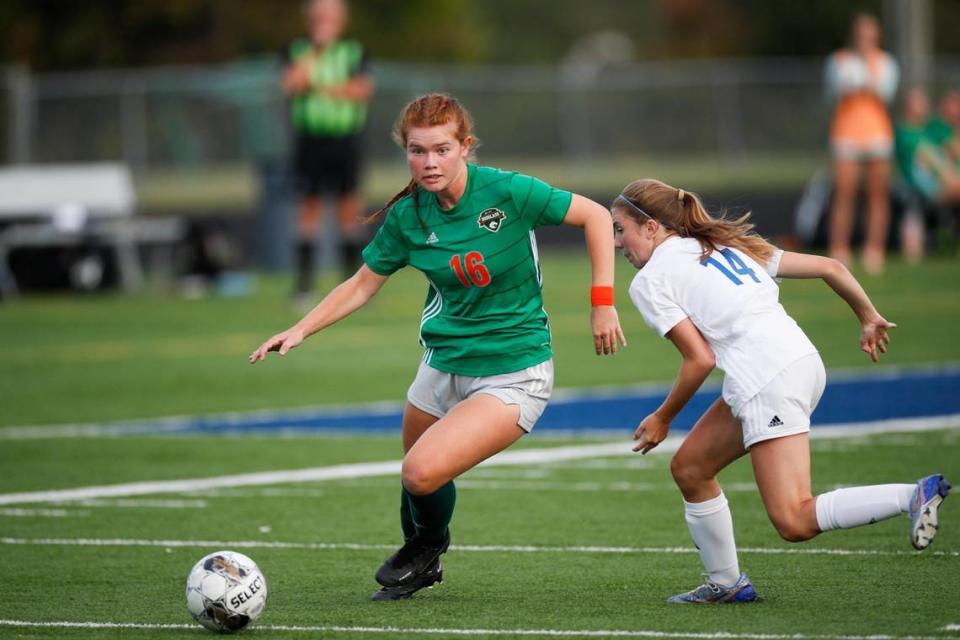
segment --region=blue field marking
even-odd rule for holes
[[[960,414],[960,367],[949,366],[918,369],[885,368],[869,373],[832,373],[820,403],[812,418],[813,425],[842,424]],[[378,403],[374,405],[189,418],[168,422],[163,431],[169,433],[308,432],[312,431],[370,433],[398,430],[401,422],[402,403]],[[669,386],[657,385],[587,391],[558,390],[536,426],[535,432],[580,432],[626,430],[632,431],[643,418],[657,408],[669,390]],[[678,431],[690,430],[698,417],[720,396],[720,385],[710,385],[698,392],[674,421],[673,428]]]

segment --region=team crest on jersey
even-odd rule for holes
[[[479,214],[478,221],[478,225],[492,232],[497,232],[502,225],[502,221],[506,218],[506,214],[502,210],[494,208],[489,208],[484,210]]]

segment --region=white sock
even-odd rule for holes
[[[711,581],[722,586],[731,586],[736,583],[740,576],[732,523],[732,518],[725,495],[721,492],[717,497],[700,503],[691,503],[684,501],[686,522],[693,540],[699,551],[702,561]]]
[[[816,503],[816,515],[819,528],[823,531],[852,528],[887,519],[908,511],[915,485],[911,484],[888,484],[837,489],[817,496]]]

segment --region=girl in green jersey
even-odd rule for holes
[[[363,252],[364,265],[291,328],[271,337],[249,356],[251,364],[265,359],[270,350],[285,355],[310,336],[360,308],[376,294],[391,274],[408,264],[424,273],[429,284],[418,337],[426,352],[409,391],[403,417],[403,448],[401,522],[405,543],[378,571],[375,578],[383,587],[372,596],[374,600],[398,600],[442,580],[440,555],[446,551],[455,499],[454,478],[507,447],[531,429],[545,407],[553,386],[551,338],[541,292],[542,283],[534,229],[545,224],[566,224],[584,228],[592,268],[591,323],[596,354],[615,354],[618,342],[626,345],[613,302],[614,260],[611,217],[604,207],[582,196],[555,189],[535,178],[468,163],[475,141],[470,115],[454,97],[429,93],[403,108],[393,134],[405,152],[412,179],[376,216],[385,213],[383,225]]]

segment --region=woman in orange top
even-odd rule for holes
[[[896,61],[879,47],[881,26],[873,15],[861,13],[855,16],[852,26],[850,47],[839,50],[829,58],[826,70],[826,82],[829,99],[836,104],[830,135],[831,148],[834,159],[834,195],[829,230],[829,249],[831,256],[849,264],[851,257],[851,238],[854,208],[861,168],[865,168],[866,180],[867,211],[862,259],[867,272],[878,273],[883,269],[889,220],[890,166],[893,144],[893,129],[887,107],[896,92],[899,74]]]

